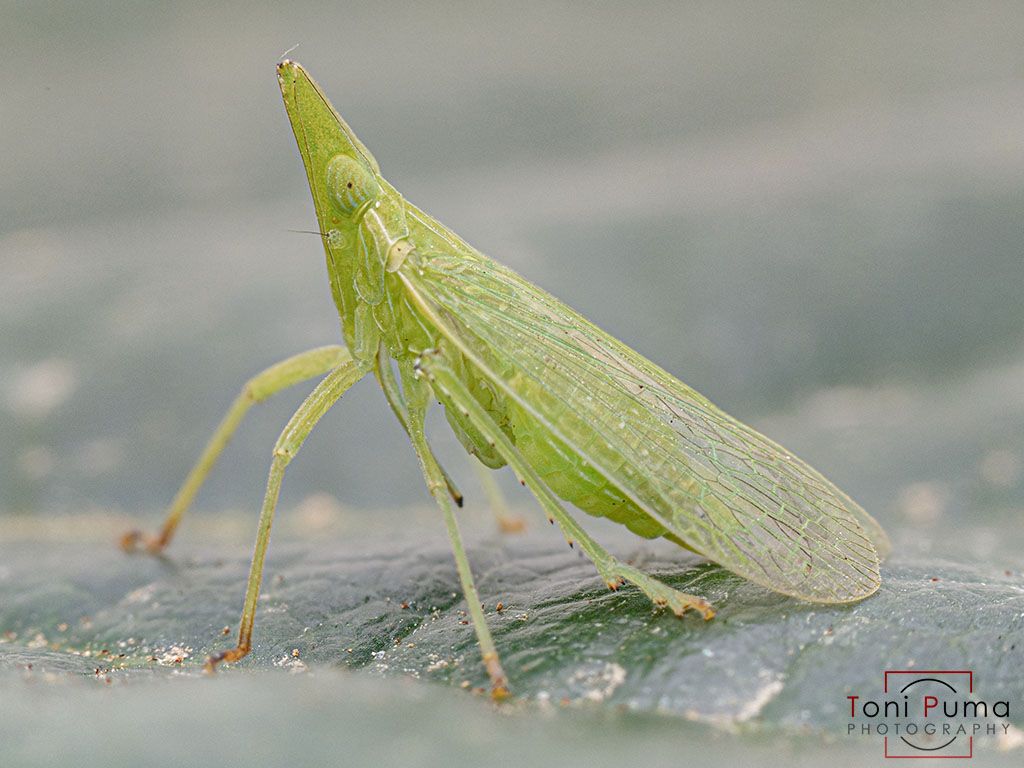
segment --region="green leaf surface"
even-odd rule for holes
[[[325,736],[304,759],[367,727],[376,735],[360,746],[369,756],[392,727],[406,735],[385,748],[394,757],[417,742],[413,733],[443,727],[445,743],[433,758],[466,749],[472,754],[523,747],[517,739],[532,734],[525,756],[556,755],[575,739],[594,764],[612,764],[611,733],[640,731],[655,755],[699,755],[709,739],[715,743],[715,765],[724,765],[768,743],[787,744],[811,764],[827,750],[855,759],[881,747],[879,739],[846,735],[849,692],[878,692],[883,669],[961,668],[968,659],[985,698],[1024,702],[1024,594],[1019,573],[947,560],[924,561],[899,556],[885,566],[879,594],[847,608],[816,606],[774,594],[676,550],[620,537],[618,551],[678,587],[705,595],[720,609],[712,622],[658,612],[636,591],[608,592],[587,562],[563,546],[548,526],[521,536],[479,536],[470,550],[484,603],[517,698],[494,711],[479,691],[486,683],[449,552],[438,537],[407,531],[385,536],[368,524],[305,538],[288,526],[273,546],[256,628],[256,648],[248,658],[208,680],[199,670],[205,656],[234,642],[221,631],[236,621],[248,564],[247,552],[225,525],[179,543],[168,558],[124,555],[112,545],[114,522],[101,518],[86,526],[50,524],[33,536],[20,527],[4,549],[0,582],[0,700],[22,704],[8,707],[2,723],[20,756],[41,760],[54,745],[31,738],[33,717],[88,723],[100,707],[110,709],[102,719],[152,717],[155,725],[146,752],[170,764],[183,748],[178,740],[189,728],[225,749],[245,750],[244,733],[259,741],[279,732],[278,750],[311,730]],[[1003,741],[990,740],[986,759],[998,760]],[[75,726],[60,729],[63,740],[82,736]],[[114,742],[109,755],[128,755],[129,746]],[[412,529],[428,522],[414,512]]]

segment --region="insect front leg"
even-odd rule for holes
[[[123,535],[120,542],[123,549],[133,551],[141,545],[152,554],[160,553],[170,542],[181,519],[192,504],[196,494],[246,414],[253,405],[264,401],[274,394],[303,381],[324,375],[333,369],[351,362],[352,358],[346,347],[333,345],[313,349],[296,355],[269,367],[247,381],[210,439],[200,457],[174,498],[159,533],[152,537],[135,529]]]
[[[211,673],[219,662],[234,662],[248,654],[251,648],[251,639],[264,562],[274,514],[285,469],[297,453],[317,422],[344,393],[367,372],[349,357],[347,362],[335,368],[321,381],[290,419],[275,445],[265,496],[259,521],[256,541],[240,623],[238,642],[235,648],[210,656],[204,668]]]
[[[594,564],[602,578],[611,590],[615,590],[625,582],[632,583],[648,596],[655,605],[667,607],[680,617],[690,608],[699,611],[707,621],[715,615],[712,606],[702,598],[680,592],[612,556],[587,534],[566,511],[534,469],[447,364],[439,352],[426,352],[417,361],[417,370],[425,376],[438,396],[463,412],[486,438],[491,441],[522,482],[529,487],[551,520],[557,523],[571,546],[576,542]]]

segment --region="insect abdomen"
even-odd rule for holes
[[[507,411],[504,399],[489,383],[475,375],[472,368],[466,364],[461,355],[453,354],[449,351],[449,358],[453,364],[453,368],[479,404],[485,408],[491,417],[514,442],[515,438],[508,423]],[[506,463],[494,445],[490,443],[458,408],[445,402],[445,414],[450,426],[467,452],[475,456],[486,466],[492,469],[502,468]]]
[[[634,533],[645,538],[655,538],[667,534],[667,529],[638,507],[600,473],[534,418],[515,406],[509,406],[509,415],[516,445],[552,491],[561,498],[592,515],[605,517],[625,526]]]

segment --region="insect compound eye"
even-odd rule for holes
[[[338,154],[328,163],[326,175],[327,188],[337,208],[347,216],[356,212],[368,201],[376,197],[380,191],[380,187],[373,175],[352,157],[344,154]]]

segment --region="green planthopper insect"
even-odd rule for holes
[[[589,557],[609,589],[632,583],[653,601],[681,616],[690,608],[710,620],[714,610],[702,597],[682,593],[609,554],[581,528],[559,499],[590,514],[607,517],[645,538],[664,537],[772,590],[817,603],[848,603],[870,596],[880,586],[879,559],[889,550],[886,535],[874,519],[818,472],[774,442],[719,410],[707,399],[509,269],[479,253],[448,228],[407,201],[382,177],[377,163],[300,64],[286,60],[278,65],[279,84],[312,192],[330,280],[346,346],[328,346],[301,353],[258,374],[246,384],[174,500],[161,532],[153,538],[131,531],[122,542],[125,547],[162,551],[218,456],[251,405],[303,380],[323,377],[286,426],[275,446],[236,646],[208,659],[207,668],[241,659],[249,652],[265,554],[284,471],[318,420],[357,381],[372,371],[412,443],[428,488],[443,513],[463,590],[495,697],[507,695],[508,685],[478,598],[452,506],[462,499],[435,457],[423,432],[427,405],[436,398],[444,407],[448,422],[468,452],[490,469],[509,465],[567,539]]]

